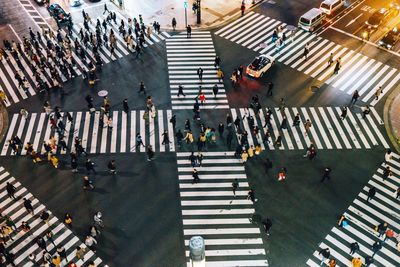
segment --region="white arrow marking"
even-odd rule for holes
[[[350,21],[349,21],[345,27],[347,27],[355,22],[359,17],[363,15],[363,13],[360,14],[355,18]]]

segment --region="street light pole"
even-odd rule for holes
[[[184,2],[185,16],[185,27],[187,27],[187,12],[188,2],[186,1]]]
[[[196,0],[197,4],[197,24],[200,24],[201,22],[201,0]]]

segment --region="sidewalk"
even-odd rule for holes
[[[8,113],[3,103],[0,103],[0,143],[5,137],[6,131],[8,128]]]
[[[400,154],[400,85],[389,95],[384,107],[384,117],[385,127],[391,142],[395,148]]]
[[[160,24],[162,29],[168,30],[172,30],[172,18],[175,17],[177,21],[177,30],[186,30],[185,17],[184,0],[164,0],[142,1],[134,1],[124,0],[123,8],[127,16],[132,17],[137,17],[141,14],[146,25],[148,25],[156,21]],[[201,25],[196,24],[197,19],[197,15],[193,13],[192,8],[193,0],[187,0],[188,4],[187,13],[187,23],[192,26],[192,29],[204,29],[214,27],[223,23],[235,16],[240,15],[240,9],[242,0],[201,0]],[[252,6],[252,0],[245,0],[247,12]],[[261,3],[265,0],[255,0],[256,5]],[[118,0],[114,1],[118,4]]]

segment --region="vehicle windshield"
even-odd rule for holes
[[[330,9],[330,5],[325,3],[322,3],[321,6],[321,8],[329,10]]]
[[[253,70],[258,70],[260,69],[270,62],[270,60],[268,58],[264,57],[258,57],[250,64],[249,68]]]
[[[303,25],[304,24],[309,25],[310,24],[310,20],[302,17],[301,16],[300,21]]]

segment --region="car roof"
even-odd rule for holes
[[[328,5],[331,5],[339,1],[340,2],[344,0],[326,0],[321,3],[324,3]]]
[[[303,18],[310,19],[322,13],[323,14],[324,14],[323,11],[318,8],[312,8],[303,15],[301,17]]]

